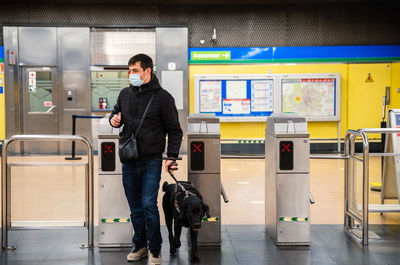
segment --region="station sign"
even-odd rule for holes
[[[231,58],[231,52],[229,51],[192,51],[191,54],[191,60],[230,60]]]
[[[400,45],[368,45],[364,46],[309,46],[287,47],[199,47],[189,48],[188,59],[190,64],[217,64],[258,63],[316,62],[377,62],[398,61],[400,58]]]

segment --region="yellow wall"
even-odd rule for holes
[[[391,86],[391,103],[390,108],[400,108],[400,93],[397,93],[397,87],[400,87],[400,63],[386,64],[284,64],[276,65],[272,64],[256,65],[190,65],[189,70],[190,78],[189,82],[190,92],[190,113],[194,113],[194,75],[199,74],[270,74],[293,73],[341,73],[341,137],[344,137],[346,130],[380,126],[382,111],[382,99],[386,86]],[[221,125],[221,139],[244,139],[265,138],[265,122],[236,122],[232,123],[224,122]],[[309,129],[311,138],[316,139],[326,138],[331,139],[337,139],[338,134],[337,122],[309,122]],[[371,83],[365,82],[369,72],[375,81]]]
[[[390,107],[393,109],[400,109],[400,92],[398,92],[397,89],[400,91],[400,63],[392,63],[391,74],[391,92]]]
[[[391,82],[392,68],[391,64],[349,64],[349,80],[348,84],[349,88],[348,95],[349,99],[348,104],[348,128],[356,129],[365,128],[379,128],[382,120],[383,97],[385,94],[385,89],[387,86],[391,86]],[[366,82],[369,74],[373,80],[373,82]],[[369,137],[379,137],[378,133],[374,135],[370,134]]]
[[[2,81],[1,83],[0,81],[0,86],[4,87],[3,88],[3,94],[0,94],[0,140],[4,140],[5,138],[5,89],[4,78],[4,74],[0,73],[0,78]]]

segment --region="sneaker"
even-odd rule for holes
[[[159,265],[163,264],[161,262],[161,251],[157,250],[159,251],[149,251],[149,260],[148,264],[151,265]]]
[[[127,261],[137,261],[147,256],[147,249],[146,247],[138,248],[135,247],[132,251],[132,252],[127,255]]]

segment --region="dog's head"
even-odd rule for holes
[[[197,231],[201,228],[202,218],[205,216],[210,217],[209,208],[209,206],[203,202],[201,198],[197,196],[192,196],[188,198],[187,198],[183,204],[182,206],[183,210],[181,213],[182,214],[182,218],[185,219],[190,228],[191,228],[196,231]]]

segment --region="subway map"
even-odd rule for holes
[[[335,116],[335,79],[331,78],[308,78],[306,79],[282,79],[282,112],[293,112],[305,116]]]

